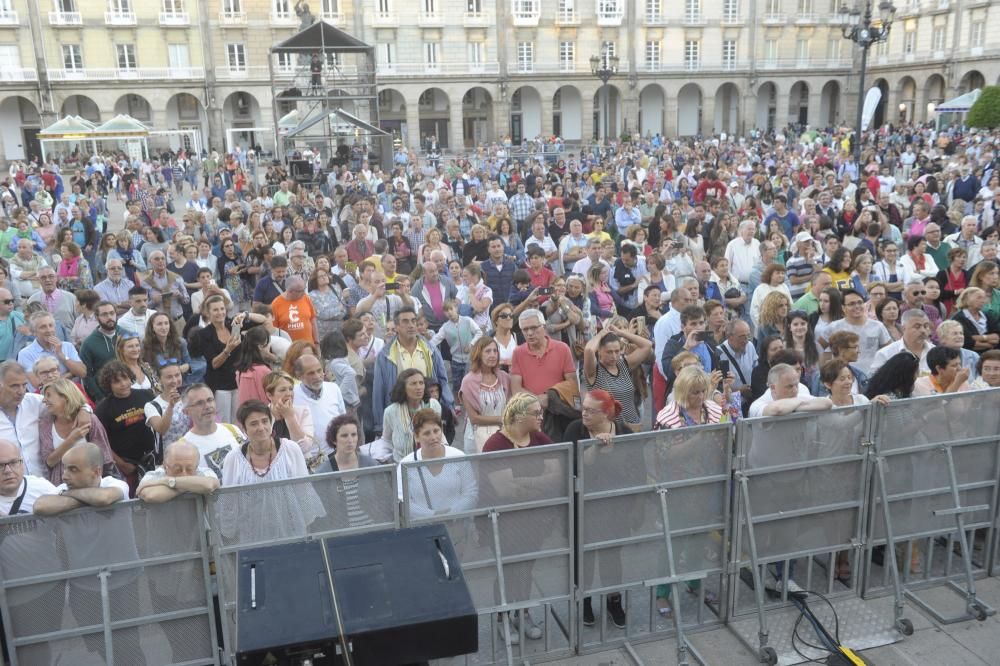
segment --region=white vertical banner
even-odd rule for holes
[[[867,130],[873,118],[876,109],[882,97],[881,90],[877,87],[872,87],[868,92],[865,98],[862,115],[862,120],[861,127],[862,131]]]

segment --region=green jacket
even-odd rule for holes
[[[119,336],[123,331],[117,327],[115,334],[109,338],[101,332],[99,328],[93,331],[83,342],[80,348],[80,358],[85,364],[87,373],[83,381],[86,392],[95,403],[105,396],[98,383],[98,373],[108,362],[116,359],[116,344]]]

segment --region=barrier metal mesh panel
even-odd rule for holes
[[[211,591],[207,576],[207,545],[204,539],[204,520],[199,499],[183,498],[160,506],[128,501],[103,509],[83,509],[60,516],[45,518],[26,516],[0,519],[0,570],[3,580],[0,604],[12,664],[48,664],[58,657],[62,663],[86,664],[107,662],[105,630],[109,630],[115,664],[217,664]],[[107,605],[102,600],[102,587],[106,583]]]
[[[881,488],[879,478],[874,479],[869,538],[870,553],[868,563],[870,571],[866,579],[866,595],[885,593],[891,583],[885,560],[886,526],[882,505],[884,492],[887,498],[896,555],[903,581],[933,584],[962,574],[954,515],[934,513],[955,508],[945,444],[950,447],[961,506],[984,506],[989,508],[964,514],[968,543],[973,547],[972,562],[976,575],[984,573],[988,565],[987,555],[989,542],[992,536],[1000,459],[1000,391],[992,390],[945,395],[890,403],[880,414],[874,439],[885,481],[885,489]]]
[[[770,586],[786,565],[792,569],[791,576],[800,586],[830,595],[853,593],[860,577],[857,549],[862,541],[868,494],[868,456],[866,447],[871,430],[872,408],[864,406],[741,421],[737,429],[737,487],[733,562],[742,575],[734,580],[733,613],[749,612],[752,596],[740,578],[749,583],[750,549],[748,529],[752,525],[759,566],[764,564],[761,583]],[[752,513],[746,517],[747,499]]]
[[[208,498],[208,517],[211,527],[224,641],[227,654],[234,654],[237,649],[237,555],[241,549],[303,541],[307,538],[323,538],[398,527],[395,468],[390,465],[251,485],[222,488]]]
[[[400,472],[401,517],[406,526],[443,522],[454,544],[474,603],[480,614],[480,652],[469,660],[481,664],[504,659],[505,647],[496,634],[494,613],[502,608],[543,606],[533,611],[534,621],[542,625],[545,636],[541,641],[521,642],[521,654],[535,656],[564,652],[572,647],[568,636],[569,608],[573,587],[573,465],[571,444],[559,444],[508,452],[487,453],[404,465]],[[497,542],[503,574],[503,596],[497,564]]]

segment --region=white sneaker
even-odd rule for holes
[[[524,634],[528,639],[537,640],[542,637],[542,629],[534,623],[527,609],[511,615],[512,626],[516,629],[519,625],[519,617],[523,614],[525,618]]]
[[[787,588],[787,594],[801,594],[806,591],[792,579],[778,579],[775,584],[775,589],[778,593],[782,593],[783,589]]]
[[[516,628],[516,625],[511,616],[510,627],[510,645],[518,645],[520,638]],[[504,625],[501,617],[497,624],[497,631],[501,642],[505,639]]]

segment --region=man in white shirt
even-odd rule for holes
[[[163,464],[144,476],[137,489],[137,496],[148,503],[161,503],[169,501],[187,493],[202,495],[208,495],[219,487],[219,479],[213,471],[201,465],[202,459],[197,447],[183,439],[166,445]]]
[[[316,441],[320,443],[323,452],[329,455],[333,453],[326,443],[326,433],[329,422],[335,417],[346,413],[346,408],[341,391],[335,383],[324,381],[324,372],[322,362],[309,353],[296,360],[293,370],[300,383],[294,388],[293,406],[308,408],[312,416]]]
[[[932,324],[924,311],[915,309],[904,311],[900,318],[903,334],[900,339],[880,349],[875,355],[870,367],[870,372],[874,373],[891,358],[898,353],[906,351],[919,358],[919,370],[921,374],[931,374],[927,362],[927,352],[935,346],[929,341],[932,330]]]
[[[131,333],[143,339],[147,323],[152,316],[156,314],[156,310],[148,308],[149,295],[143,286],[136,286],[129,290],[129,299],[130,309],[119,317],[118,326],[126,333]]]
[[[592,266],[598,263],[602,264],[610,269],[610,264],[600,257],[601,251],[601,239],[596,237],[588,238],[585,248],[585,256],[575,261],[572,268],[572,272],[583,276],[586,276]]]
[[[57,494],[57,488],[45,478],[26,474],[21,451],[15,442],[0,439],[0,516],[7,516],[33,513],[35,503],[41,496]]]
[[[981,252],[983,241],[976,233],[978,221],[975,215],[968,215],[962,218],[960,231],[954,234],[948,236],[945,240],[952,246],[962,248],[966,250],[967,254],[966,266],[972,266],[978,263],[982,259]],[[942,266],[938,267],[943,269],[947,267]]]
[[[793,366],[781,363],[771,368],[768,374],[768,390],[749,407],[748,418],[754,418],[764,416],[777,416],[804,411],[822,411],[832,409],[833,403],[827,398],[813,398],[806,386],[801,383],[799,370]],[[755,455],[751,449],[751,459],[757,458],[756,466],[764,464],[760,451]]]
[[[212,471],[220,479],[224,458],[234,446],[239,447],[246,438],[242,431],[233,424],[216,422],[217,409],[213,391],[207,385],[198,383],[188,388],[183,397],[184,413],[191,419],[192,427],[179,441],[191,444],[198,450],[202,465]]]
[[[37,515],[56,515],[86,506],[107,506],[127,499],[129,494],[128,485],[123,481],[110,477],[103,477],[104,453],[96,444],[85,442],[73,446],[63,457],[62,462],[64,482],[56,488],[57,494],[39,497],[34,506]]]
[[[725,251],[725,256],[730,266],[730,272],[745,288],[749,283],[751,274],[760,257],[760,242],[753,237],[757,226],[753,220],[745,220],[738,226],[738,237],[729,242]]]
[[[24,369],[15,361],[6,361],[0,364],[0,439],[19,444],[26,474],[40,475],[46,473],[48,469],[40,453],[38,429],[39,417],[43,404],[42,395],[28,392],[28,376]]]

